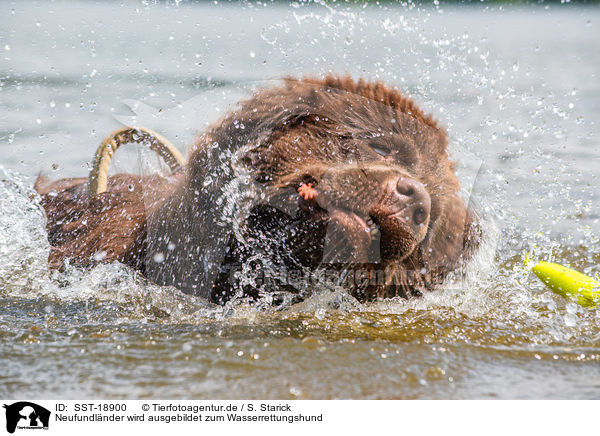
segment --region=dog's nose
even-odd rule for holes
[[[409,178],[404,177],[400,177],[397,181],[396,185],[396,189],[398,193],[405,196],[410,197],[414,196],[426,191],[424,185],[417,181]]]
[[[400,201],[404,206],[404,216],[407,221],[411,220],[413,225],[420,226],[427,222],[429,218],[431,206],[431,199],[424,185],[418,181],[405,177],[400,177],[396,183],[396,191]]]

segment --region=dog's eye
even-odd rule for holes
[[[383,157],[384,157],[388,156],[391,152],[391,150],[387,147],[381,144],[372,144],[371,142],[370,146],[374,151]]]

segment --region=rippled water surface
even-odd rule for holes
[[[123,398],[600,398],[600,309],[578,307],[547,291],[522,262],[527,257],[564,263],[593,276],[600,273],[599,171],[600,67],[600,10],[566,5],[519,7],[417,7],[362,5],[161,4],[68,2],[4,2],[0,23],[0,368],[0,397]],[[39,170],[54,178],[87,174],[89,160],[104,135],[125,123],[137,123],[160,131],[183,150],[197,132],[216,119],[241,96],[286,75],[319,74],[330,71],[380,79],[403,89],[447,127],[465,191],[486,218],[486,242],[463,279],[449,280],[440,291],[412,301],[386,301],[361,305],[335,290],[320,289],[305,302],[280,310],[239,301],[218,308],[168,287],[158,287],[121,264],[101,265],[89,271],[69,269],[62,273],[48,271],[43,212],[30,186]],[[115,170],[141,164],[149,172],[149,156],[122,151]]]

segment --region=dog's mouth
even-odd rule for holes
[[[384,206],[378,205],[367,213],[363,213],[331,203],[315,189],[300,189],[300,207],[320,215],[328,221],[323,260],[324,263],[378,263],[390,261],[401,261],[411,254],[426,235],[428,218],[424,219],[420,216],[427,213],[424,209],[418,208],[410,211],[410,219],[422,223],[415,228],[414,222],[408,223],[407,212],[401,205]]]
[[[403,260],[412,253],[417,246],[424,238],[426,233],[426,228],[423,232],[416,233],[403,217],[403,211],[397,211],[384,215],[379,215],[375,213],[371,215],[372,219],[381,235],[379,240],[380,252],[382,260],[395,260],[399,261]]]
[[[375,239],[379,234],[379,227],[371,216],[369,215],[365,217],[353,211],[340,208],[329,208],[328,212],[330,219],[336,220],[345,227],[348,228],[354,229],[369,236],[371,240]]]

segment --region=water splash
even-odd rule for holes
[[[49,247],[45,230],[45,217],[43,209],[39,203],[39,197],[25,177],[0,166],[0,293],[5,294],[27,290],[36,290],[41,282],[48,274],[47,262]]]

